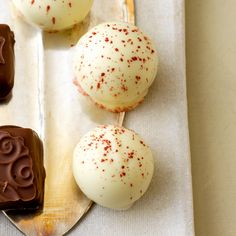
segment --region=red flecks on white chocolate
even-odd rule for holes
[[[136,26],[122,22],[111,22],[102,24],[95,27],[86,34],[78,43],[76,48],[75,65],[74,70],[78,82],[83,89],[95,103],[113,112],[130,110],[142,101],[147,93],[150,86],[154,80],[156,75],[158,63],[157,52],[151,40],[140,31]],[[86,79],[82,79],[84,75],[89,75]],[[97,88],[91,90],[90,87]]]
[[[47,31],[57,31],[67,29],[72,27],[76,24],[80,22],[85,18],[92,6],[93,0],[85,0],[87,1],[81,0],[45,0],[41,1],[39,0],[13,0],[13,2],[18,9],[24,17],[26,21],[39,27]]]
[[[103,125],[88,133],[81,139],[74,152],[73,169],[74,175],[77,182],[81,188],[89,198],[102,205],[113,208],[121,208],[128,203],[130,204],[138,199],[147,189],[151,180],[153,172],[153,160],[151,150],[135,132],[121,127],[108,125]],[[114,205],[102,200],[105,199],[109,199],[110,196],[113,203],[112,196],[114,196],[113,189],[113,185],[115,185],[117,189],[117,193],[120,197],[114,201]],[[99,200],[95,197],[102,194],[105,197]],[[131,195],[133,199],[129,199]]]

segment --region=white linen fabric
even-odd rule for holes
[[[143,198],[139,201],[128,211],[114,211],[97,206],[93,207],[69,235],[73,236],[78,235],[89,236],[94,235],[103,236],[107,235],[116,236],[132,236],[130,235],[141,236],[147,235],[154,236],[189,236],[194,235],[193,221],[192,191],[190,157],[187,113],[185,51],[185,43],[184,0],[136,0],[136,15],[137,25],[153,39],[159,52],[160,61],[159,72],[156,80],[145,100],[142,104],[133,111],[127,113],[124,126],[134,130],[140,134],[152,148],[155,159],[155,173],[150,188]],[[0,212],[0,235],[16,236],[21,235]],[[0,0],[0,23],[5,22],[11,24],[10,14],[7,8],[7,1]],[[89,130],[84,118],[80,121],[83,125],[82,133]],[[18,121],[23,125],[27,126],[27,120],[23,120],[23,117],[18,117]],[[1,110],[0,105],[0,124],[3,124]],[[29,114],[28,119],[34,119],[29,116],[37,116],[38,114]],[[14,109],[7,115],[17,114]],[[111,114],[108,121],[114,118]],[[16,42],[18,48],[20,42]],[[37,129],[37,124],[33,125]],[[105,123],[100,120],[99,123]],[[17,80],[15,90],[17,86]]]

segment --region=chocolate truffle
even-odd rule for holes
[[[0,101],[3,100],[7,99],[9,94],[10,94],[14,84],[14,45],[15,41],[14,38],[14,34],[9,27],[9,26],[4,24],[0,24]]]
[[[29,23],[37,26],[46,31],[58,31],[67,29],[72,28],[76,24],[82,21],[86,16],[90,10],[93,4],[93,0],[37,0],[39,1],[31,0],[13,0],[13,2],[16,7],[23,16],[25,20]]]
[[[147,94],[150,87],[154,81],[158,70],[158,54],[153,41],[137,27],[132,24],[124,22],[107,22],[96,26],[84,35],[79,41],[75,50],[74,69],[75,78],[74,82],[78,89],[83,95],[87,95],[92,101],[100,107],[113,112],[120,112],[132,110],[142,102]]]
[[[116,126],[110,125],[103,125],[87,133],[80,141],[74,150],[73,165],[73,173],[76,181],[80,188],[88,198],[100,205],[106,207],[119,210],[125,210],[132,206],[132,204],[142,197],[149,187],[154,171],[154,159],[150,148],[138,134],[131,130]]]
[[[14,126],[1,126],[0,129],[0,210],[4,210],[9,209],[13,210],[38,209],[42,208],[44,196],[44,192],[45,170],[43,164],[43,145],[37,134],[33,130]]]

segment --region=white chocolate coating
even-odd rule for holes
[[[151,150],[137,134],[130,130],[120,127],[110,125],[108,126],[101,126],[86,134],[80,141],[74,150],[73,165],[73,173],[77,183],[86,196],[98,204],[113,209],[127,209],[147,191],[153,175],[154,167],[154,162]]]
[[[109,23],[104,23],[95,27],[82,37],[77,44],[74,64],[75,76],[75,84],[79,85],[88,96],[96,103],[100,106],[108,110],[115,112],[127,111],[132,109],[140,103],[148,92],[149,88],[155,79],[158,67],[158,58],[157,53],[151,40],[145,35],[135,26],[131,24],[123,22],[113,22]]]
[[[80,22],[84,19],[90,10],[92,6],[93,0],[13,0],[13,2],[17,8],[23,15],[27,22],[36,25],[44,30],[49,31],[57,31],[67,29]]]

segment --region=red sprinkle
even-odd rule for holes
[[[50,6],[49,4],[46,9],[47,13],[49,12],[51,7]]]
[[[126,174],[127,173],[124,172],[120,173],[120,177],[126,176]]]
[[[55,24],[56,22],[56,18],[54,17],[52,17],[52,23]]]
[[[140,143],[144,146],[146,146],[143,141],[140,141]]]

